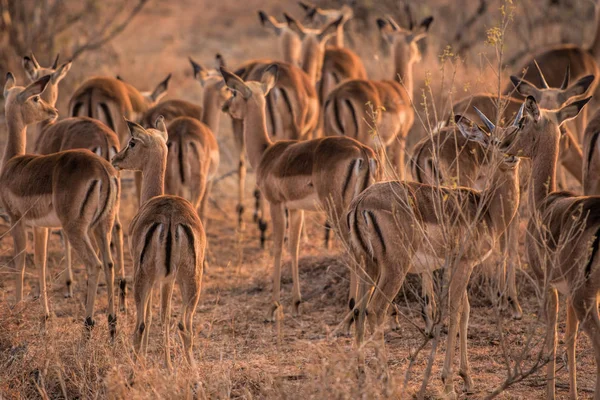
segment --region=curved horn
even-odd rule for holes
[[[569,62],[566,69],[564,78],[560,88],[561,90],[565,90],[568,86],[569,85],[570,73],[570,64]]]
[[[480,111],[477,107],[473,106],[474,109],[480,118],[484,123],[490,132],[490,133],[494,131],[495,129],[495,125]]]
[[[535,59],[534,62],[534,63],[537,69],[540,79],[540,84],[543,89],[548,89],[549,87],[549,86],[545,78],[539,65]]]
[[[398,24],[392,17],[388,15],[386,18],[390,25],[392,26],[393,30],[397,31],[401,30],[400,26]]]
[[[56,69],[58,66],[59,59],[60,53],[58,53],[51,68],[54,69]]]
[[[523,114],[524,109],[525,105],[525,102],[523,102],[523,103],[519,109],[519,110],[513,123],[513,126],[518,126]]]

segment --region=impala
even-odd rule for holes
[[[280,64],[276,63],[265,68],[260,81],[244,81],[236,75],[221,68],[225,82],[234,94],[224,106],[232,117],[243,121],[243,130],[248,160],[257,173],[257,185],[270,207],[274,236],[274,264],[272,301],[267,318],[271,320],[282,310],[280,302],[280,272],[285,223],[285,209],[288,209],[289,243],[292,259],[293,295],[293,312],[298,315],[301,299],[298,270],[299,239],[305,211],[325,210],[331,221],[339,222],[350,201],[378,177],[378,165],[372,150],[356,141],[348,138],[323,138],[304,141],[272,141],[267,133],[266,108],[266,97],[276,84]],[[355,273],[351,272],[350,306],[354,307],[356,292]],[[347,242],[347,230],[338,229],[341,238]]]
[[[170,351],[170,331],[171,300],[175,282],[179,285],[182,296],[182,307],[181,318],[178,326],[183,340],[185,357],[191,366],[195,365],[192,352],[193,346],[193,317],[200,297],[206,241],[204,229],[192,205],[183,198],[164,194],[164,181],[167,163],[167,132],[163,117],[156,121],[156,129],[145,129],[136,123],[127,121],[131,133],[131,137],[126,147],[113,158],[112,163],[117,169],[130,169],[142,171],[142,200],[140,208],[130,227],[129,244],[134,266],[134,291],[137,319],[134,334],[134,346],[138,354],[146,355],[149,333],[152,317],[152,290],[156,283],[161,284],[161,316],[164,333],[164,347],[165,363],[168,369],[172,370]]]

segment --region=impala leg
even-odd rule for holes
[[[283,245],[285,222],[285,215],[283,206],[280,204],[270,204],[271,217],[273,225],[274,247],[273,249],[274,255],[273,286],[272,301],[267,318],[270,321],[274,321],[276,312],[281,309],[280,296],[281,272],[281,261]]]
[[[289,215],[288,219],[289,223],[289,249],[292,260],[291,264],[292,268],[293,288],[293,314],[297,316],[300,312],[301,296],[298,261],[299,253],[299,245],[304,219],[304,210],[289,210]]]
[[[567,313],[566,336],[567,353],[569,373],[570,389],[570,399],[577,399],[576,361],[576,344],[579,322],[576,311],[570,298],[567,302]]]
[[[12,229],[12,234],[14,245],[14,261],[17,272],[16,283],[16,302],[18,303],[22,301],[23,297],[23,290],[24,278],[26,263],[26,257],[27,235],[24,223],[20,221],[15,223]],[[11,218],[11,221],[16,219]]]
[[[122,225],[117,211],[115,218],[115,222],[113,227],[112,240],[115,245],[116,255],[116,262],[119,273],[119,310],[123,313],[127,313],[127,305],[126,301],[127,289],[127,285],[125,275],[124,248],[124,243]]]
[[[260,214],[258,220],[258,225],[260,232],[260,242],[261,250],[265,248],[266,237],[266,233],[268,226],[266,219],[265,201],[261,201],[261,193],[257,188],[254,193],[257,203],[257,205],[260,209]]]
[[[573,306],[576,312],[578,318],[581,323],[582,329],[586,334],[592,343],[595,355],[596,365],[596,383],[593,400],[600,400],[600,316],[598,310],[598,300],[597,293],[595,292],[591,294],[589,293],[584,294],[588,297],[578,296],[574,296]]]
[[[550,358],[547,367],[547,398],[551,400],[555,399],[555,371],[556,357],[557,335],[558,302],[558,294],[556,289],[550,288],[548,292],[545,306],[546,310],[547,325],[546,340],[546,353]]]
[[[238,180],[238,203],[237,207],[238,219],[238,228],[243,231],[244,223],[243,225],[244,202],[245,185],[246,177],[246,173],[245,146],[246,145],[242,144],[239,149]]]
[[[516,320],[521,320],[523,314],[518,297],[516,286],[516,273],[519,262],[519,244],[518,242],[519,232],[518,228],[519,214],[518,211],[508,229],[508,244],[507,271],[507,298],[508,306],[511,310],[512,318]]]
[[[463,300],[466,295],[466,291],[472,268],[463,262],[455,263],[455,269],[450,271],[450,275],[448,297],[449,320],[445,359],[442,372],[442,381],[444,384],[444,394],[449,398],[457,398],[454,388],[453,379],[454,378],[453,365],[455,346],[458,330],[460,323],[460,317],[463,307]]]
[[[108,315],[108,323],[111,339],[114,339],[116,333],[117,319],[115,305],[114,276],[114,264],[110,248],[111,236],[111,224],[101,221],[95,231],[96,241],[99,247],[107,286],[108,303],[108,307],[107,311]]]
[[[327,219],[325,223],[324,245],[324,247],[327,249],[331,249],[331,232],[332,228],[330,223],[328,219]]]
[[[72,259],[72,246],[66,238],[64,232],[60,231],[60,236],[64,251],[65,255],[65,283],[66,291],[64,295],[65,298],[73,298],[73,288],[72,286],[73,282]]]
[[[470,313],[470,305],[467,293],[465,291],[462,302],[462,308],[460,318],[460,362],[459,375],[463,378],[465,385],[465,393],[473,393],[473,381],[471,377],[471,371],[468,358],[467,347],[467,343],[468,337],[467,332]]]
[[[434,289],[433,284],[433,275],[431,271],[427,271],[422,274],[422,294],[423,302],[422,314],[425,321],[425,335],[431,336],[433,332],[434,318],[436,310],[436,306]]]
[[[398,175],[398,180],[405,180],[405,173],[404,169],[405,161],[405,148],[406,142],[405,138],[398,136],[395,141],[391,150],[393,158],[393,165]]]
[[[136,192],[138,203],[138,208],[141,207],[141,199],[142,179],[142,172],[140,171],[134,171],[134,179],[136,188]]]
[[[148,299],[151,295],[152,282],[148,279],[144,280],[140,279],[136,276],[134,283],[134,299],[136,307],[136,317],[137,321],[133,339],[134,344],[134,348],[139,357],[142,355],[142,344],[144,335],[146,335],[149,329],[146,325],[146,315]],[[137,265],[135,270],[138,270]]]
[[[195,360],[193,354],[193,341],[194,337],[193,322],[193,318],[200,296],[202,274],[201,276],[202,267],[200,267],[200,274],[196,275],[195,279],[182,282],[181,280],[179,283],[182,295],[183,307],[182,314],[182,318],[179,324],[179,329],[183,344],[186,359],[191,367],[195,369]]]
[[[170,332],[171,306],[172,295],[175,281],[174,280],[169,282],[164,283],[162,287],[161,304],[161,316],[163,328],[164,332],[163,332],[165,364],[166,368],[170,371],[172,370],[172,366],[170,354]]]
[[[152,320],[152,312],[153,292],[152,288],[150,288],[145,307],[146,307],[145,315],[145,319],[144,324],[145,322],[146,329],[142,337],[142,343],[141,350],[144,356],[146,356],[148,348],[149,336]]]
[[[206,187],[202,196],[199,209],[198,214],[201,220],[206,232],[207,228],[208,219],[206,216],[208,205],[209,196],[211,192],[213,184],[212,179],[206,183]]]
[[[33,231],[34,235],[34,255],[35,263],[38,269],[39,289],[40,298],[44,315],[44,319],[47,320],[50,316],[48,304],[46,280],[46,268],[47,252],[48,228],[34,227]]]

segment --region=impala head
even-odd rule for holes
[[[132,121],[126,120],[130,133],[130,139],[126,146],[120,152],[115,155],[111,161],[112,165],[118,170],[122,169],[143,171],[150,160],[164,160],[166,162],[168,150],[167,145],[168,135],[164,117],[159,116],[155,123],[155,129],[145,129],[140,125]]]
[[[297,33],[292,30],[286,22],[279,22],[273,17],[267,14],[263,11],[258,11],[259,18],[262,26],[274,32],[279,38],[279,43],[282,60],[294,64],[298,64],[300,55],[302,43]]]
[[[243,119],[246,115],[249,106],[258,106],[260,110],[264,110],[265,106],[265,97],[276,83],[278,74],[278,68],[276,64],[271,64],[263,72],[260,82],[253,81],[245,82],[238,76],[228,71],[224,68],[220,68],[221,73],[227,86],[231,92],[231,98],[227,101],[223,107],[223,111],[228,113],[235,119]]]
[[[385,40],[392,45],[393,52],[395,59],[402,60],[407,63],[411,63],[420,61],[421,55],[417,45],[418,41],[426,37],[429,28],[433,20],[432,16],[423,19],[419,25],[415,27],[411,25],[410,29],[404,29],[397,24],[392,17],[386,15],[386,19],[380,18],[377,21],[380,32]]]
[[[584,106],[588,103],[591,97],[576,101],[554,110],[545,110],[539,107],[536,100],[533,96],[528,96],[518,114],[514,124],[517,128],[502,133],[499,137],[500,142],[499,146],[502,151],[507,154],[522,157],[532,158],[536,154],[543,152],[536,152],[540,145],[545,149],[554,149],[546,146],[558,146],[561,134],[560,126],[567,121],[576,117]],[[492,124],[488,119],[486,124]]]
[[[171,78],[172,74],[169,73],[166,78],[157,85],[155,89],[151,92],[147,91],[141,92],[149,106],[150,107],[154,105],[160,101],[166,94],[168,89],[168,85]]]
[[[340,9],[322,9],[308,2],[300,1],[298,3],[304,12],[304,16],[303,23],[313,23],[319,26],[322,26],[330,23],[340,18],[345,22],[353,18],[353,10],[351,4],[344,4]]]
[[[320,29],[310,29],[303,26],[302,24],[286,13],[283,14],[290,29],[298,35],[302,42],[301,56],[300,57],[301,67],[313,78],[315,82],[320,80],[320,76],[325,52],[325,45],[329,38],[335,34],[337,29],[345,20],[343,15]]]
[[[560,88],[550,88],[538,64],[534,60],[540,79],[540,88],[527,81],[512,75],[510,78],[516,89],[523,97],[531,96],[535,99],[539,107],[543,109],[556,110],[573,98],[585,94],[595,78],[594,75],[589,75],[580,79],[573,84],[569,85],[570,66],[567,67],[563,81]]]
[[[504,127],[496,127],[481,111],[474,107],[476,112],[484,123],[489,132],[484,131],[481,127],[462,116],[458,115],[455,116],[455,123],[462,135],[468,140],[475,141],[481,145],[486,149],[493,151],[502,156],[502,161],[499,166],[501,170],[510,170],[515,169],[519,161],[518,155],[507,153],[507,149],[502,139],[498,139],[498,137],[503,138],[512,136],[522,128],[519,123],[522,119],[524,108],[523,105],[517,114],[514,121],[510,126]]]
[[[5,105],[5,114],[8,120],[12,120],[25,126],[36,123],[48,120],[55,120],[58,116],[58,112],[55,107],[44,101],[41,96],[51,79],[51,75],[47,75],[29,84],[27,87],[17,86],[13,74],[9,72],[7,75],[4,91]]]
[[[51,78],[45,90],[41,96],[43,100],[52,105],[55,105],[58,97],[58,83],[67,75],[73,62],[69,61],[59,66],[58,67],[59,55],[57,55],[52,66],[45,68],[40,66],[33,54],[23,57],[22,63],[26,73],[31,82],[33,82],[45,76],[50,76]]]
[[[194,77],[201,85],[205,93],[213,99],[215,98],[220,109],[231,96],[231,92],[227,88],[223,79],[223,78],[218,69],[208,69],[206,68],[189,57],[190,63],[193,69]],[[221,54],[216,55],[217,68],[225,67],[225,63]]]

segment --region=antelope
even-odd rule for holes
[[[46,265],[48,228],[62,228],[68,240],[86,266],[88,273],[88,287],[86,300],[85,325],[89,330],[94,326],[93,313],[97,288],[99,270],[103,267],[106,277],[108,297],[108,322],[111,338],[115,335],[117,321],[114,304],[114,266],[110,249],[111,232],[119,202],[120,187],[117,172],[108,162],[86,150],[72,150],[46,155],[25,155],[27,125],[59,117],[57,110],[39,97],[53,77],[48,74],[25,87],[17,86],[14,76],[9,72],[4,89],[5,109],[9,134],[0,174],[0,202],[8,214],[13,225],[11,232],[14,240],[15,262],[18,271],[16,294],[17,303],[23,300],[23,281],[25,268],[26,226],[32,226],[34,234],[34,257],[39,276],[40,295],[45,320],[50,317],[46,286]],[[99,248],[102,260],[98,258],[91,241],[91,232]]]
[[[79,117],[66,119],[59,122],[52,122],[46,121],[36,124],[39,130],[34,147],[34,154],[47,155],[67,150],[78,149],[88,149],[108,161],[118,152],[119,144],[116,134],[102,123],[87,117]],[[51,68],[44,68],[39,65],[32,53],[31,57],[23,57],[23,65],[28,76],[32,82],[44,76],[49,75],[51,79],[40,97],[51,106],[55,106],[58,96],[58,84],[72,67],[70,61],[58,67],[58,55]],[[124,266],[123,241],[123,234],[118,211],[115,216],[113,239],[117,256],[117,268],[120,274],[119,281],[120,294],[119,295],[120,307],[122,311],[126,311],[126,284]],[[66,272],[64,276],[66,289],[65,298],[73,297],[72,249],[68,240],[63,240],[65,251]]]
[[[600,158],[598,137],[600,133],[600,111],[597,110],[592,117],[589,122],[584,133],[583,147],[584,161],[582,170],[583,174],[583,195],[600,195],[600,180],[597,175],[597,171],[600,170]]]
[[[591,98],[575,101],[556,110],[544,110],[539,107],[534,97],[528,96],[525,102],[525,112],[522,129],[505,138],[509,153],[532,159],[532,172],[529,178],[529,206],[534,212],[528,224],[525,246],[531,268],[545,291],[545,310],[547,321],[546,349],[549,354],[549,362],[547,366],[547,398],[555,399],[556,336],[558,313],[558,291],[567,296],[567,313],[566,336],[571,399],[577,398],[576,365],[575,347],[579,322],[592,343],[596,360],[597,374],[594,398],[600,400],[600,317],[598,311],[598,298],[600,290],[600,267],[597,255],[600,239],[600,220],[597,212],[600,208],[600,198],[596,196],[578,196],[568,192],[556,192],[556,170],[561,132],[560,126],[567,121],[576,117]]]
[[[305,211],[325,210],[330,220],[338,223],[351,199],[371,184],[379,175],[378,163],[372,150],[351,138],[321,138],[304,141],[272,141],[268,136],[266,116],[266,96],[275,87],[281,67],[278,62],[265,68],[260,81],[244,81],[239,77],[223,68],[220,69],[226,84],[234,94],[223,107],[234,119],[243,120],[243,130],[248,159],[257,175],[257,185],[270,207],[274,236],[274,260],[272,301],[266,318],[272,320],[283,311],[280,301],[280,272],[285,223],[285,211],[287,207],[289,230],[288,238],[292,262],[293,292],[293,312],[296,316],[300,311],[301,297],[298,272],[299,239]],[[356,292],[355,274],[351,271],[350,307],[354,307]],[[347,230],[339,229],[339,235],[347,243]]]
[[[127,145],[112,159],[113,166],[118,169],[142,170],[142,204],[130,227],[129,245],[134,264],[134,291],[137,320],[134,335],[134,346],[137,354],[146,356],[149,333],[152,317],[152,290],[156,283],[161,284],[161,316],[164,333],[164,347],[165,363],[168,369],[172,369],[170,357],[170,334],[171,300],[175,282],[179,285],[182,296],[182,306],[181,319],[178,326],[183,340],[185,357],[192,368],[196,365],[192,353],[194,333],[192,324],[197,304],[200,297],[206,239],[203,225],[193,207],[187,200],[177,196],[165,195],[163,190],[167,163],[167,129],[163,118],[159,117],[156,123],[156,129],[145,129],[136,123],[127,120],[131,135]]]
[[[425,18],[417,28],[410,30],[401,29],[390,16],[386,20],[378,19],[378,25],[381,33],[392,45],[395,68],[393,80],[376,81],[372,80],[348,80],[337,86],[329,95],[324,105],[325,134],[330,135],[340,135],[354,138],[372,147],[377,152],[381,154],[386,147],[393,151],[393,165],[400,179],[404,179],[404,156],[405,140],[414,120],[414,112],[411,101],[413,90],[412,67],[421,57],[416,43],[425,36],[434,17]],[[365,109],[368,102],[373,107],[375,115],[373,115],[378,134],[375,139],[371,133],[370,117]]]
[[[419,272],[431,282],[433,270],[447,264],[449,320],[445,360],[442,375],[446,396],[455,398],[452,364],[454,357],[456,334],[460,329],[460,372],[468,392],[472,391],[473,383],[467,356],[467,331],[470,308],[466,289],[473,268],[488,257],[516,214],[519,200],[518,156],[505,156],[504,144],[464,117],[455,116],[455,124],[463,136],[489,149],[500,162],[491,175],[489,184],[482,190],[460,187],[453,188],[402,181],[379,182],[369,187],[352,201],[346,219],[350,233],[352,246],[358,258],[366,262],[366,277],[360,279],[358,307],[354,310],[356,321],[356,342],[361,345],[364,338],[365,321],[367,317],[372,331],[383,341],[380,328],[390,303],[398,293],[408,272]],[[521,117],[520,111],[511,127],[497,129],[482,115],[490,130],[499,130],[506,136],[518,130]],[[372,281],[376,289],[370,288]]]
[[[344,5],[338,9],[322,9],[308,2],[298,2],[305,13],[305,21],[316,23],[320,26],[326,25],[337,19],[342,18],[343,23],[337,27],[335,36],[330,40],[331,44],[339,48],[344,48],[344,39],[345,37],[343,27],[347,21],[353,18],[354,14],[352,9],[349,5]]]
[[[283,61],[295,65],[300,65],[301,47],[301,40],[295,32],[285,23],[278,22],[274,17],[270,16],[263,11],[259,9],[258,14],[262,26],[273,31],[279,38],[280,53]]]
[[[598,58],[600,55],[600,7],[596,3],[595,24],[595,31],[592,43],[587,47],[571,44],[562,44],[549,47],[531,56],[527,57],[516,71],[526,71],[524,78],[530,81],[534,79],[535,72],[534,72],[536,61],[544,66],[546,79],[544,80],[544,84],[550,87],[558,87],[561,81],[563,72],[567,66],[571,67],[573,77],[577,78],[589,75],[600,76],[600,68],[598,64]],[[579,141],[582,142],[582,135],[587,122],[587,112],[585,108],[582,115],[577,121],[577,132]],[[595,99],[600,97],[598,79],[590,87],[588,93],[593,94]],[[512,91],[512,86],[508,86],[504,93],[506,94]]]
[[[148,128],[152,127],[157,118],[162,115],[166,121],[170,121],[178,117],[187,117],[194,118],[201,121],[203,116],[203,108],[191,102],[178,99],[169,99],[161,102],[149,108],[140,119],[139,122],[144,128]]]

